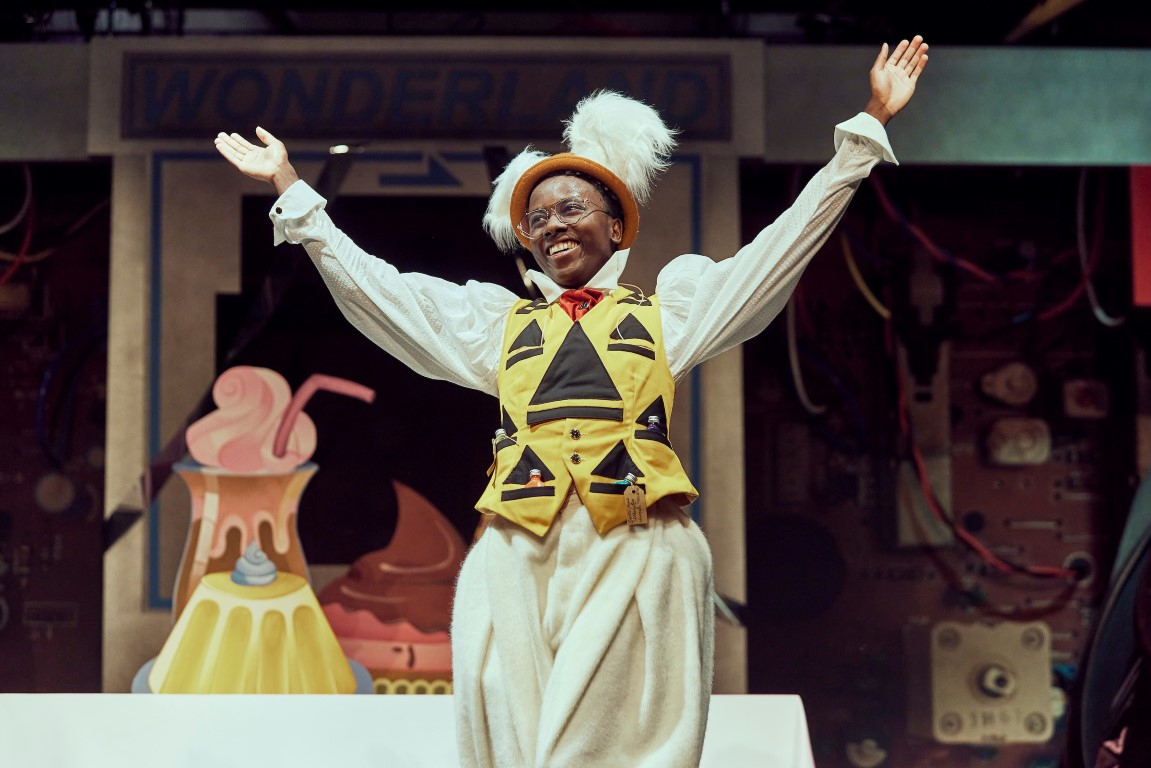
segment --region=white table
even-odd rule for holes
[[[5,694],[0,696],[0,764],[30,768],[220,768],[237,765],[246,768],[332,767],[447,768],[458,765],[451,697],[366,695],[326,696],[255,695]],[[707,768],[814,768],[805,715],[799,696],[713,696],[701,767]]]

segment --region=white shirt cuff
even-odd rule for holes
[[[274,245],[278,245],[286,241],[297,242],[290,230],[299,227],[305,218],[326,206],[326,200],[302,180],[297,180],[277,199],[269,213],[274,229]]]
[[[834,139],[834,147],[836,151],[848,135],[857,135],[874,142],[882,151],[884,160],[898,166],[899,163],[892,151],[884,126],[875,118],[862,111],[850,119],[835,126]]]

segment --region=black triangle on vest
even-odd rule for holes
[[[621,396],[601,359],[579,323],[571,328],[549,366],[531,400],[529,405],[542,405],[569,399],[582,399],[619,401]]]
[[[610,478],[614,480],[623,480],[629,472],[638,478],[644,475],[625,448],[624,443],[620,440],[605,457],[592,471],[593,475]]]
[[[654,416],[659,417],[660,430],[666,433],[668,429],[667,417],[665,407],[661,395],[640,414],[635,423],[647,428],[649,417]]]
[[[540,470],[542,482],[554,481],[555,477],[543,463],[529,445],[524,450],[519,461],[503,482],[509,485],[526,485],[530,479],[530,470],[535,469]]]
[[[633,315],[629,314],[620,322],[610,335],[611,338],[622,340],[633,340],[637,339],[654,343],[654,340],[643,324]]]
[[[529,325],[525,327],[512,343],[508,349],[509,353],[515,350],[528,347],[536,347],[543,344],[543,334],[542,329],[535,319]]]
[[[505,409],[501,408],[502,416],[501,426],[509,436],[515,434],[518,430],[518,428]]]

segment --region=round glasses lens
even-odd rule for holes
[[[537,209],[526,214],[521,221],[520,229],[530,236],[534,237],[539,235],[546,225],[550,216],[550,212],[544,209]]]
[[[557,203],[555,207],[555,212],[560,221],[566,224],[574,224],[587,213],[587,208],[584,201],[576,198],[568,198]]]
[[[591,211],[584,200],[577,198],[566,198],[549,207],[536,209],[529,211],[522,217],[518,226],[521,232],[531,239],[535,239],[541,236],[548,223],[553,215],[562,223],[566,225],[573,225],[577,223]]]

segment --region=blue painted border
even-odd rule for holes
[[[701,496],[689,507],[692,519],[698,524],[702,524],[705,495],[702,480],[702,376],[700,366],[696,366],[690,371],[691,393],[691,411],[690,428],[691,438],[690,461],[691,471],[695,476],[693,481]],[[690,174],[690,240],[692,253],[702,254],[702,157],[698,155],[677,155],[673,158],[676,163],[688,166]]]

